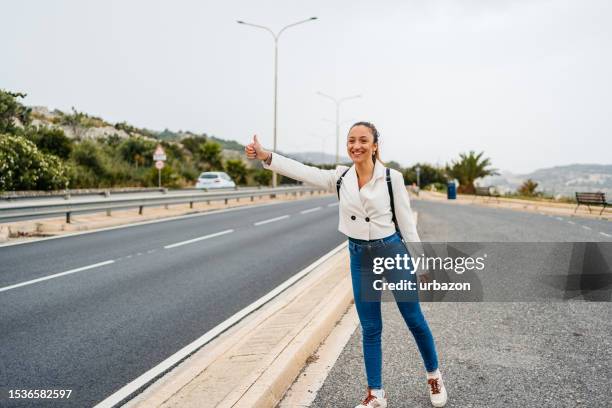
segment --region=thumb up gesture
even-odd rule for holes
[[[245,151],[247,158],[252,159],[256,159],[263,160],[267,159],[270,153],[264,149],[259,142],[257,137],[255,134],[253,137],[253,141],[245,147]]]

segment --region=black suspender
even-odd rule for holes
[[[386,168],[386,180],[389,194],[390,198],[390,203],[392,215],[392,220],[395,226],[396,231],[398,232],[400,231],[398,225],[397,220],[395,216],[394,203],[394,198],[391,180],[390,172],[390,168]],[[346,170],[342,174],[337,181],[336,186],[337,191],[338,199],[340,199],[339,191],[342,183],[342,179],[350,168]]]
[[[392,220],[395,226],[396,231],[398,232],[400,231],[398,225],[395,215],[394,206],[394,198],[391,180],[390,173],[390,169],[386,167],[386,180],[389,194],[390,198],[390,203],[392,215]]]
[[[342,181],[342,179],[345,175],[350,169],[349,167],[348,169],[344,171],[342,175],[341,175],[337,181],[336,185],[337,191],[338,199],[340,198],[339,193]]]

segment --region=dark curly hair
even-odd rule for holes
[[[352,128],[353,128],[357,126],[364,126],[370,129],[374,139],[373,143],[377,144],[379,140],[379,135],[378,131],[373,123],[365,121],[355,122],[349,129],[349,133]],[[376,159],[380,160],[379,153],[380,148],[378,147],[372,157],[373,162],[376,163]]]

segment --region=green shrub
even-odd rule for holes
[[[269,186],[271,182],[272,176],[272,172],[268,170],[264,169],[255,169],[253,172],[253,179],[258,185],[265,186]]]
[[[67,137],[61,128],[54,128],[42,126],[37,127],[29,127],[24,133],[27,138],[34,143],[35,143],[39,150],[49,154],[52,154],[63,159],[69,158],[73,145],[72,140]]]
[[[247,169],[244,163],[241,159],[231,159],[226,161],[225,169],[228,174],[236,184],[242,185],[246,184]]]
[[[68,181],[68,169],[64,166],[59,158],[53,155],[45,154],[38,149],[35,144],[23,137],[4,134],[0,134],[0,190],[4,191],[11,190],[48,190],[66,188]]]

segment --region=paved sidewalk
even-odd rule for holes
[[[516,199],[501,197],[497,200],[495,198],[458,194],[456,200],[448,200],[445,194],[421,190],[418,196],[411,194],[412,199],[422,200],[443,201],[460,205],[479,205],[498,208],[504,208],[525,211],[564,216],[572,216],[608,220],[612,220],[612,210],[609,208],[604,211],[600,217],[599,213],[602,207],[593,206],[590,213],[585,205],[581,205],[575,213],[576,206],[575,204],[541,201]]]

